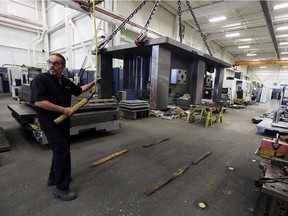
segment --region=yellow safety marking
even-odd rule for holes
[[[274,150],[262,148],[259,149],[259,154],[265,155],[271,157],[276,157],[281,158],[287,160],[288,160],[288,154],[281,153]]]

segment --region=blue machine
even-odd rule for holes
[[[116,96],[118,92],[123,90],[123,69],[116,67],[118,68],[113,68],[113,90],[112,94],[115,96]]]

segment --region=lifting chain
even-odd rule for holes
[[[196,23],[196,25],[204,42],[207,49],[210,55],[213,56],[211,49],[210,49],[206,39],[206,37],[203,32],[198,22],[190,4],[188,0],[186,0],[186,3],[189,9],[189,11],[190,11],[195,23]]]
[[[134,41],[137,46],[143,46],[145,38],[146,38],[148,31],[149,30],[147,30],[150,23],[160,3],[160,0],[156,0],[153,8],[151,12],[145,25],[141,31],[138,37],[135,38]]]
[[[153,8],[151,12],[145,25],[143,29],[147,30],[148,27],[153,17],[153,15],[154,15],[156,11],[158,6],[159,6],[160,2],[160,0],[156,0]]]
[[[181,0],[178,0],[178,4],[177,2],[178,6],[178,12],[179,26],[179,34],[180,42],[182,43],[183,30],[182,25],[182,21],[181,12],[182,14],[181,9]]]
[[[98,46],[98,50],[102,50],[116,34],[124,27],[127,22],[129,22],[132,17],[146,4],[148,0],[144,0],[128,17],[113,31],[111,35],[107,37],[107,39],[100,44]]]

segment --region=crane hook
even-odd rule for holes
[[[134,42],[137,47],[139,47],[143,46],[147,35],[147,30],[143,29],[145,30],[141,30],[140,35],[134,39]]]

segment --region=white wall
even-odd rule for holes
[[[60,5],[50,1],[47,6],[48,7],[47,14],[47,23],[50,28],[55,25],[59,23],[63,20],[65,19],[65,11],[64,6]]]
[[[173,28],[175,24],[175,17],[172,13],[161,7],[161,3],[160,2],[160,6],[158,6],[157,10],[153,17],[148,28],[160,34],[167,36],[171,38],[173,37]],[[128,17],[139,5],[142,1],[118,1],[117,6],[115,10],[116,12],[124,17]],[[150,1],[146,3],[146,5],[130,20],[142,26],[146,24],[148,17],[149,16],[154,5],[154,1]]]
[[[1,56],[0,61],[0,65],[7,64],[20,64],[20,65],[24,64],[28,66],[33,66],[33,62],[30,61],[33,57],[33,39],[39,39],[38,34],[33,32],[25,31],[13,28],[0,25],[0,31],[2,36],[0,38],[0,52]],[[36,58],[39,60],[43,59],[44,56],[42,52],[43,48],[44,50],[43,44],[39,43],[35,45],[36,54]],[[30,55],[29,53],[30,50]]]
[[[26,20],[30,20],[32,21],[41,23],[42,22],[41,9],[41,1],[31,1],[27,0],[23,1],[17,1],[1,0],[0,3],[0,13],[18,17],[25,18]]]
[[[0,1],[0,13],[5,16],[0,18],[0,30],[1,34],[0,41],[0,66],[5,64],[9,64],[33,66],[34,62],[41,60],[40,61],[44,58],[44,54],[41,50],[45,50],[43,41],[34,45],[33,47],[33,43],[40,39],[41,35],[41,30],[43,25],[42,20],[41,1],[18,1],[20,2],[6,0],[8,1]],[[34,55],[33,54],[33,49],[35,50]]]
[[[255,67],[249,67],[249,71],[250,79],[253,80],[260,81],[265,87],[270,88],[279,88],[281,84],[288,84],[288,68],[283,66],[267,66],[267,68],[262,68],[254,66]]]

